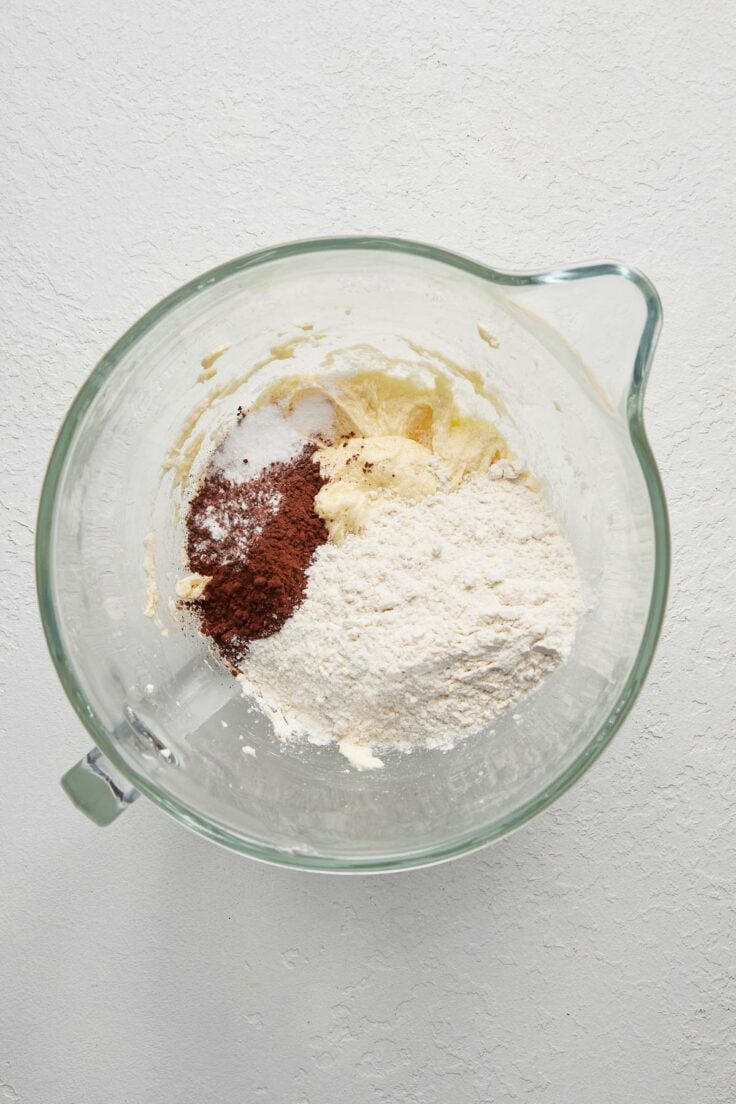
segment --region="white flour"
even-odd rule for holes
[[[379,758],[361,755],[361,747],[412,746],[447,747],[484,726],[532,688],[568,655],[583,604],[573,556],[542,498],[519,481],[509,478],[469,477],[455,493],[440,492],[417,503],[390,501],[370,519],[363,533],[320,547],[311,566],[306,599],[277,635],[253,643],[242,666],[244,687],[264,704],[281,738],[306,736],[314,742],[344,740],[343,750],[358,767],[382,766]]]

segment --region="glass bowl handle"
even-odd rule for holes
[[[223,672],[213,680],[211,666],[198,657],[180,669],[172,679],[153,693],[146,694],[141,700],[123,703],[121,720],[111,733],[111,737],[122,744],[132,744],[137,752],[169,769],[178,766],[177,755],[170,745],[166,728],[179,722],[184,714],[189,731],[194,731],[218,712],[239,692],[233,679]],[[75,806],[97,825],[104,826],[112,822],[139,796],[139,792],[118,768],[113,766],[98,747],[93,747],[86,756],[62,777],[61,785]]]
[[[109,762],[98,748],[94,748],[62,777],[61,786],[76,807],[98,826],[105,826],[111,823],[137,799],[139,793]]]

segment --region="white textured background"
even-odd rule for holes
[[[2,401],[0,407],[1,535],[11,554],[2,570],[2,749],[0,753],[0,1104],[343,1104],[497,1104],[732,1104],[736,1096],[736,855],[734,610],[735,337],[736,15],[732,0],[432,2],[345,0],[116,1],[5,0],[0,9],[0,157]],[[650,681],[633,715],[603,759],[555,808],[497,847],[440,868],[384,878],[330,879],[257,866],[195,838],[142,801],[106,832],[96,829],[66,802],[56,779],[89,745],[56,681],[39,630],[31,574],[35,506],[45,462],[63,412],[100,355],[148,306],[199,271],[258,246],[305,236],[347,232],[400,233],[520,269],[611,256],[642,267],[662,293],[667,318],[648,396],[648,423],[672,507],[675,565],[669,618]]]

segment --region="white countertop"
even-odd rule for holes
[[[734,235],[736,9],[730,3],[485,3],[227,1],[221,4],[5,0],[0,209],[3,369],[0,445],[2,540],[8,544],[0,621],[2,732],[0,763],[0,1104],[159,1104],[504,1103],[555,1104],[732,1104],[736,1090],[736,901],[734,468],[736,431]],[[36,500],[51,443],[74,392],[112,341],[159,297],[217,262],[275,241],[345,232],[397,234],[443,245],[518,270],[610,256],[642,268],[661,290],[666,318],[647,401],[648,425],[670,499],[675,557],[669,616],[651,677],[636,709],[601,761],[553,808],[504,843],[448,865],[397,877],[334,879],[259,866],[197,839],[142,800],[111,828],[97,830],[69,805],[56,780],[90,745],[56,680],[39,628],[31,576]]]

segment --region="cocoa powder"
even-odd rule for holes
[[[306,573],[317,548],[327,540],[327,530],[314,509],[314,499],[323,484],[318,465],[313,462],[314,446],[307,446],[293,462],[271,464],[250,481],[233,483],[212,467],[193,499],[186,519],[188,560],[192,570],[211,577],[203,597],[190,605],[199,613],[202,631],[212,639],[225,658],[235,667],[245,654],[249,642],[276,633],[299,605],[307,588]]]

